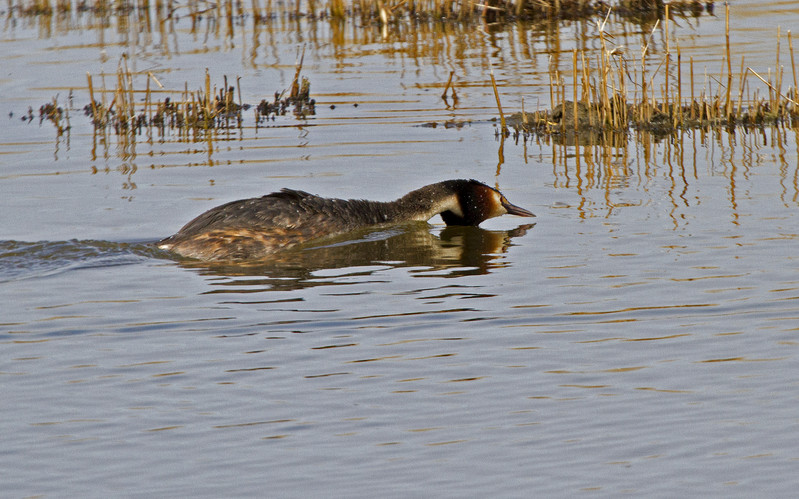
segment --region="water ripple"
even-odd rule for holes
[[[0,283],[49,276],[77,269],[87,268],[108,267],[138,263],[145,259],[162,253],[145,243],[126,243],[90,240],[48,241],[29,242],[6,240],[0,242]]]

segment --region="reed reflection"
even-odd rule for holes
[[[428,223],[410,223],[387,228],[365,230],[329,241],[325,245],[308,247],[275,254],[268,262],[251,264],[214,264],[192,261],[181,261],[180,265],[185,268],[198,270],[201,274],[211,276],[226,276],[232,279],[212,282],[216,286],[222,286],[211,292],[253,292],[253,287],[274,290],[290,290],[325,285],[338,285],[351,283],[334,278],[320,278],[316,273],[323,270],[352,268],[359,276],[369,275],[386,266],[395,268],[416,267],[415,273],[437,271],[436,276],[447,278],[486,274],[507,265],[503,256],[512,244],[512,238],[524,236],[536,224],[525,224],[511,230],[489,230],[468,226],[451,226],[444,229],[437,235],[431,232]],[[235,279],[238,277],[264,277],[257,279]]]
[[[794,158],[799,151],[799,130],[785,127],[770,127],[754,130],[744,128],[684,130],[663,136],[641,131],[626,137],[617,134],[562,137],[528,137],[523,140],[525,163],[551,161],[553,187],[576,191],[580,201],[575,205],[582,218],[612,216],[621,208],[646,205],[654,199],[667,200],[670,205],[669,214],[676,230],[688,224],[691,218],[689,212],[703,203],[724,203],[730,223],[737,224],[741,214],[741,202],[756,197],[751,191],[752,176],[771,174],[757,167],[771,161],[778,167],[779,199],[784,207],[799,206],[799,167]],[[723,195],[710,189],[709,178],[724,178]],[[529,151],[540,150],[536,157]]]

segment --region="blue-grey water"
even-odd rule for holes
[[[22,16],[7,6],[0,44],[0,212],[0,486],[3,497],[792,497],[799,483],[799,179],[798,134],[793,128],[686,132],[660,141],[634,134],[621,147],[560,145],[547,139],[497,139],[489,71],[494,70],[506,110],[549,106],[549,56],[568,72],[572,48],[595,30],[593,22],[561,24],[556,33],[523,24],[504,27],[378,26],[279,17],[266,26],[244,16],[231,27],[207,13],[193,24],[185,5],[166,21],[157,15],[110,16],[105,23],[79,9],[62,16]],[[441,220],[363,231],[330,246],[278,257],[259,266],[206,266],[175,259],[151,245],[212,205],[290,187],[330,196],[388,200],[429,182],[464,177],[496,184],[512,202],[536,212],[536,219],[501,217],[476,228],[445,228]],[[129,137],[95,132],[81,109],[88,103],[87,71],[97,88],[115,89],[123,52],[141,90],[152,72],[168,91],[201,90],[208,67],[214,85],[239,76],[243,101],[253,104],[289,86],[301,47],[318,114],[300,120],[290,114],[257,126],[249,113],[241,127],[189,139],[175,130]],[[792,85],[787,20],[799,18],[796,6],[765,1],[732,6],[733,56],[763,75],[784,66],[783,91]],[[697,88],[715,89],[723,52],[723,5],[715,13],[670,24],[670,43],[695,58]],[[55,99],[69,110],[70,129],[61,135],[50,121],[39,122],[38,107]],[[635,52],[644,36],[618,21],[611,29]],[[449,73],[454,70],[458,103],[440,99]],[[655,35],[650,50],[662,57],[666,37]],[[781,24],[780,61],[775,28]]]

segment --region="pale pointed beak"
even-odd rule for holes
[[[502,205],[506,210],[508,214],[526,217],[536,217],[533,213],[521,207],[511,204],[507,200],[503,200]]]

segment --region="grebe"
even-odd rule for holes
[[[348,232],[359,228],[383,224],[413,221],[426,221],[439,213],[447,225],[477,226],[484,220],[506,214],[535,217],[530,211],[512,204],[497,190],[475,180],[447,180],[417,189],[392,202],[324,198],[301,191],[286,189],[260,197],[235,201],[212,208],[186,224],[175,234],[157,243],[159,248],[171,251],[185,257],[208,261],[260,260],[278,251],[327,236]]]

